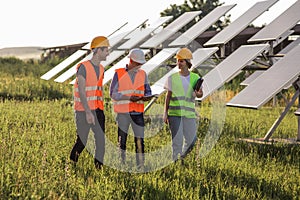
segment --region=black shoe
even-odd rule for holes
[[[102,169],[103,165],[103,163],[99,161],[95,160],[94,164],[95,162],[95,168],[98,170]]]

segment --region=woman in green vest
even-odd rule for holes
[[[175,162],[178,158],[178,155],[182,160],[191,150],[195,143],[197,138],[196,133],[196,122],[195,101],[195,97],[201,98],[203,94],[202,88],[201,86],[198,90],[194,90],[196,84],[199,78],[200,78],[198,74],[194,73],[189,70],[192,65],[191,61],[192,57],[192,52],[186,48],[181,48],[177,53],[175,57],[177,60],[177,65],[180,71],[169,76],[167,81],[165,85],[167,92],[165,100],[164,113],[163,118],[164,122],[168,124],[172,135],[172,158]]]

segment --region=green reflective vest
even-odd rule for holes
[[[195,107],[195,99],[192,95],[193,91],[193,88],[197,81],[199,77],[199,75],[195,73],[191,72],[190,73],[190,81],[187,93],[185,93],[179,73],[174,73],[176,74],[171,75],[171,84],[172,94],[169,105],[168,114],[170,116],[183,116],[189,118],[196,118]]]

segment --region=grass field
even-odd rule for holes
[[[118,163],[111,163],[99,171],[94,168],[92,155],[86,150],[81,154],[78,164],[74,167],[69,161],[69,154],[75,139],[75,128],[72,105],[72,86],[65,84],[59,84],[52,81],[44,81],[34,76],[1,76],[0,87],[1,94],[0,113],[0,199],[171,199],[300,199],[300,146],[277,143],[268,145],[239,142],[237,138],[254,138],[263,137],[284,108],[278,106],[277,108],[265,107],[260,110],[252,110],[233,108],[226,108],[222,109],[225,120],[215,145],[204,155],[203,148],[210,147],[206,140],[208,135],[219,134],[209,130],[213,126],[213,104],[206,103],[198,106],[200,114],[198,132],[198,141],[197,145],[185,160],[184,164],[178,162],[151,169],[144,173],[138,173],[131,169],[118,168]],[[153,117],[147,125],[145,144],[147,154],[170,145],[171,140],[168,128],[161,123],[159,117]],[[272,136],[276,138],[296,138],[297,122],[295,116],[291,110]],[[117,145],[117,138],[116,125],[107,102],[106,109],[106,136],[112,145]],[[160,163],[168,154],[158,155],[146,161],[146,167],[154,163]],[[117,162],[117,158],[111,148],[107,148],[104,160]],[[133,152],[135,147],[131,135],[128,139],[128,153]],[[134,161],[129,161],[128,166],[134,168]],[[163,101],[161,99],[156,106]]]

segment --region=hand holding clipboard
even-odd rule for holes
[[[204,79],[200,77],[197,81],[193,89],[195,90],[193,91],[199,91],[199,90],[201,87],[204,80]]]

